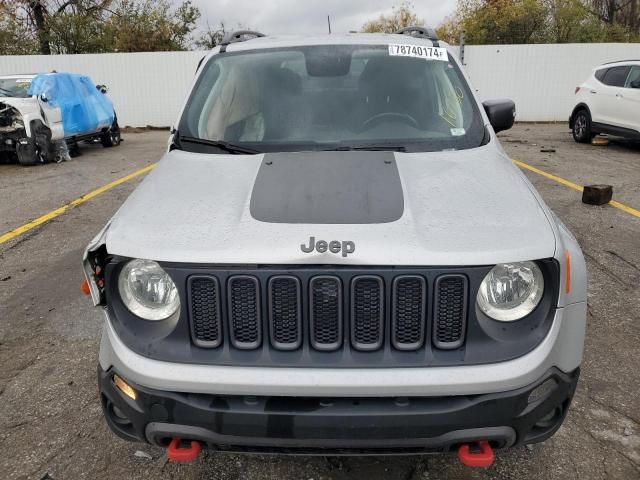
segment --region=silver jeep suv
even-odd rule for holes
[[[201,61],[195,81],[171,136],[168,152],[88,247],[83,263],[93,302],[104,310],[106,320],[100,349],[98,378],[105,417],[112,430],[123,438],[171,447],[171,458],[200,445],[222,450],[310,453],[420,453],[466,449],[467,454],[546,440],[562,425],[576,387],[583,348],[586,314],[586,269],[579,245],[501,148],[495,132],[512,127],[516,110],[509,100],[479,103],[454,51],[428,29],[411,28],[397,34],[359,34],[306,37],[268,37],[249,31],[233,35]]]

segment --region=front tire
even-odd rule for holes
[[[590,143],[594,135],[591,129],[591,119],[590,115],[587,110],[578,110],[574,116],[573,123],[572,132],[574,140],[578,143]]]
[[[121,143],[121,134],[119,126],[115,118],[113,124],[107,132],[103,133],[100,139],[103,147],[108,148],[112,147],[117,146]]]

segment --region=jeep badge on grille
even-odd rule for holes
[[[334,240],[329,242],[322,240],[316,241],[315,237],[311,236],[307,245],[303,244],[299,245],[303,253],[310,253],[315,250],[319,253],[324,253],[328,251],[335,254],[342,252],[342,256],[346,257],[350,254],[355,252],[355,243],[352,241],[340,241]]]

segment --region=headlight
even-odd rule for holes
[[[521,319],[531,313],[539,303],[543,295],[544,289],[544,280],[540,268],[532,261],[514,263],[498,264],[487,274],[480,286],[477,297],[478,306],[486,315],[495,320],[507,322]]]
[[[146,320],[165,320],[178,310],[180,303],[177,289],[173,281],[157,262],[146,260],[137,259],[129,261],[120,273],[118,284],[120,295],[124,303],[132,313]]]

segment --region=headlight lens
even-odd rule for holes
[[[478,306],[486,315],[495,320],[507,322],[521,319],[531,313],[539,303],[543,295],[544,289],[544,279],[540,268],[532,261],[514,263],[498,264],[487,274],[480,286],[477,297]]]
[[[163,320],[168,318],[178,310],[180,303],[177,289],[173,281],[157,262],[146,260],[136,259],[127,263],[120,273],[118,284],[120,295],[124,303],[132,313],[146,320]]]

